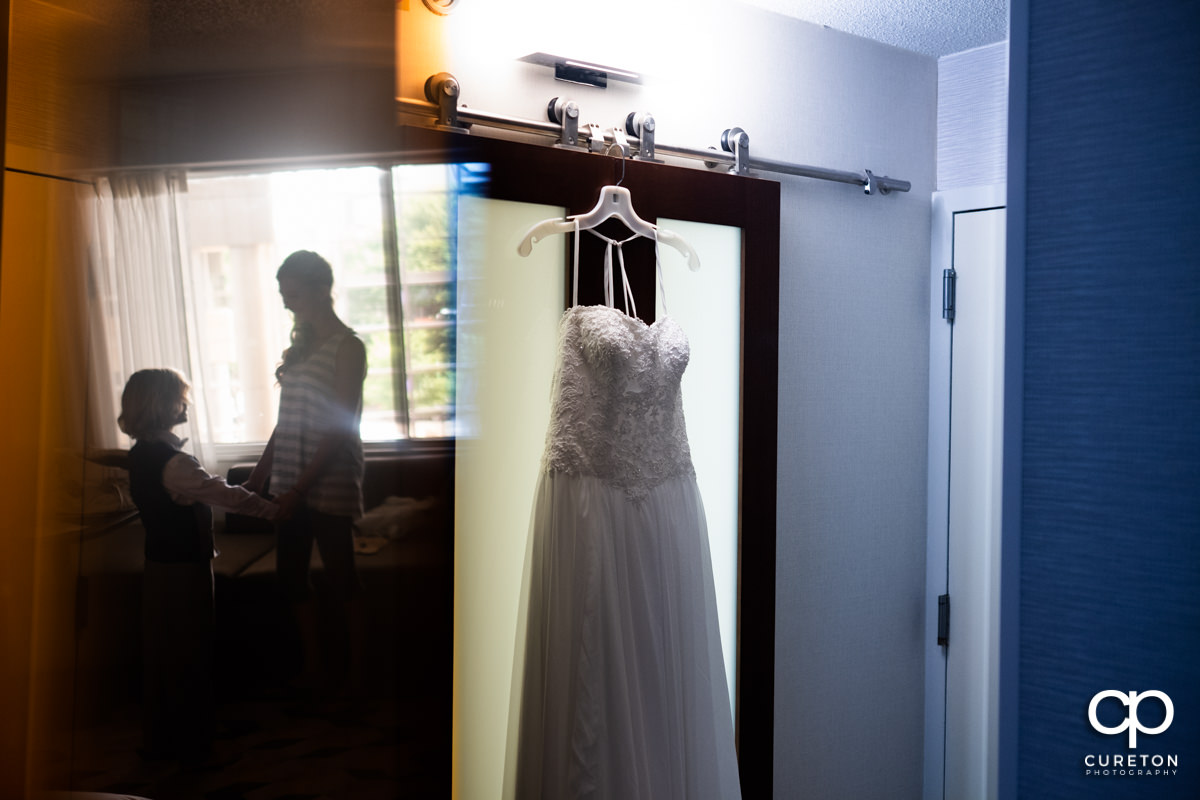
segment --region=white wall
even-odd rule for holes
[[[751,29],[759,63],[746,66],[777,76],[759,102],[780,104],[779,112],[744,125],[778,158],[846,169],[863,169],[913,181],[910,194],[865,197],[853,187],[798,179],[784,180],[782,200],[776,692],[775,789],[776,797],[848,798],[918,798],[922,782],[923,614],[928,322],[929,199],[934,177],[936,69],[935,60],[806,25],[761,22]]]
[[[652,111],[660,143],[715,147],[723,130],[737,125],[749,132],[751,152],[768,158],[846,170],[866,170],[912,181],[912,192],[868,197],[853,186],[782,176],[782,200],[775,794],[782,798],[917,798],[921,792],[923,697],[923,612],[928,354],[929,197],[934,187],[937,61],[766,12],[704,0],[689,5],[688,21],[655,16],[652,2],[636,6],[648,24],[625,24],[623,36],[611,35],[602,19],[622,17],[618,2],[576,20],[536,49],[572,55],[570,37],[595,28],[607,40],[627,39],[628,52],[605,60],[616,67],[653,50],[659,77],[642,87],[613,83],[607,91],[553,82],[548,70],[510,60],[501,50],[522,32],[507,34],[470,5],[439,22],[416,1],[401,9],[400,95],[419,98],[426,76],[444,69],[460,79],[463,103],[480,109],[540,120],[550,97],[570,97],[581,104],[581,122],[615,127],[632,111]],[[526,17],[509,2],[510,18]]]
[[[1005,184],[1007,177],[1008,67],[1008,43],[999,43],[942,57],[938,63],[937,189],[941,190]]]

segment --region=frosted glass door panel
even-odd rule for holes
[[[741,308],[742,230],[738,228],[659,218],[659,227],[681,235],[697,252],[702,265],[697,273],[689,270],[685,259],[671,247],[660,247],[665,292],[657,311],[661,317],[665,298],[666,312],[680,324],[690,341],[690,360],[682,382],[684,408],[692,455],[707,517],[723,650],[732,708],[736,683],[739,450],[741,335]]]
[[[458,261],[457,351],[458,369],[454,588],[453,779],[456,797],[492,800],[501,796],[518,625],[518,606],[532,504],[549,415],[550,388],[556,353],[557,327],[563,308],[564,284],[563,246],[557,241],[546,241],[525,258],[516,254],[516,244],[525,229],[543,219],[564,215],[562,208],[465,196],[461,198]]]
[[[453,777],[456,798],[489,800],[503,796],[506,749],[515,740],[511,717],[513,678],[524,670],[515,644],[524,637],[520,590],[529,537],[529,521],[547,424],[559,321],[565,295],[564,245],[555,236],[535,246],[527,258],[516,255],[516,241],[534,222],[564,214],[561,208],[464,196],[460,212],[456,413],[458,436],[456,468]],[[674,249],[662,247],[666,308],[688,333],[692,356],[682,384],[692,454],[707,514],[723,647],[731,700],[735,695],[739,439],[741,230],[735,228],[660,219],[661,226],[682,235],[699,252],[703,268],[694,274]]]

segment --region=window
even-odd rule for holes
[[[385,441],[408,437],[437,437],[453,435],[455,400],[456,243],[459,194],[476,191],[487,178],[486,166],[437,164],[368,166],[230,174],[190,173],[184,222],[192,292],[202,316],[202,341],[196,343],[202,379],[198,384],[208,407],[213,441],[219,448],[266,441],[274,425],[279,397],[273,373],[288,342],[292,321],[279,300],[274,271],[288,253],[303,248],[321,253],[333,265],[335,311],[365,341],[368,357],[362,428],[364,441]]]

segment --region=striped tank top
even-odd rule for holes
[[[304,497],[306,506],[324,513],[357,518],[362,515],[362,482],[364,466],[363,448],[359,428],[361,409],[350,412],[338,408],[334,398],[334,379],[336,355],[343,341],[355,335],[349,330],[329,337],[305,360],[289,367],[280,377],[281,393],[272,464],[271,491],[278,496],[292,487],[314,455],[324,435],[335,430],[351,432],[345,446],[331,458],[322,474],[309,488]]]

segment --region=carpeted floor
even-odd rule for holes
[[[213,757],[201,765],[184,765],[174,761],[144,761],[137,753],[142,738],[137,705],[125,706],[105,724],[77,732],[71,790],[133,795],[154,800],[386,800],[397,798],[442,798],[450,796],[448,738],[434,733],[428,725],[433,709],[419,707],[419,700],[376,696],[357,701],[303,702],[281,694],[226,702],[218,710],[218,739]]]

